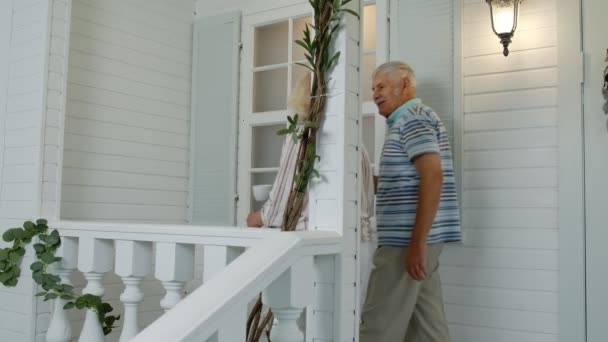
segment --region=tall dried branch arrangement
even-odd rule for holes
[[[313,9],[314,24],[306,26],[303,39],[294,42],[305,49],[305,56],[308,63],[297,63],[312,71],[312,85],[308,119],[300,125],[297,112],[293,117],[288,116],[288,128],[278,131],[278,135],[289,135],[300,141],[297,161],[290,193],[284,214],[282,231],[291,231],[295,230],[303,209],[305,197],[310,181],[314,177],[319,177],[319,172],[315,168],[315,162],[321,159],[316,153],[317,134],[325,107],[327,92],[328,75],[339,60],[340,52],[332,52],[332,42],[340,26],[343,13],[347,13],[359,17],[358,13],[344,7],[352,0],[308,0]],[[273,315],[270,310],[262,316],[262,303],[260,295],[247,321],[247,342],[258,342],[264,332],[268,334],[273,320]]]

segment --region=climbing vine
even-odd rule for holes
[[[36,223],[29,221],[24,222],[23,227],[13,228],[6,230],[2,237],[5,242],[12,243],[12,246],[0,249],[0,283],[8,287],[15,287],[21,274],[21,261],[26,252],[25,246],[34,241],[34,248],[37,260],[30,265],[33,280],[44,290],[36,295],[44,297],[44,301],[60,298],[67,301],[63,309],[90,309],[96,313],[105,335],[107,335],[115,328],[114,324],[121,316],[108,315],[114,310],[111,305],[102,301],[101,297],[90,294],[79,295],[74,292],[73,286],[61,283],[61,278],[49,272],[48,268],[52,264],[61,260],[61,256],[56,258],[55,253],[62,243],[59,233],[56,229],[50,232],[46,220],[38,219]]]

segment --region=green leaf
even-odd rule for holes
[[[56,299],[58,296],[54,293],[47,293],[45,296],[45,300],[54,299]]]
[[[35,295],[36,296],[43,296],[47,294],[47,292],[40,292]]]
[[[54,254],[48,251],[44,253],[40,256],[40,258],[44,263],[49,264],[53,263],[54,261]]]
[[[74,287],[70,285],[66,284],[62,284],[62,291],[66,293],[70,293],[73,289]]]
[[[356,12],[350,9],[346,9],[344,8],[339,10],[342,12],[345,12],[350,14],[356,17],[356,18],[360,18],[359,14]]]
[[[59,234],[57,230],[53,230],[53,231],[49,236],[46,241],[48,244],[55,245],[59,243],[60,241],[60,239]]]
[[[15,240],[14,233],[13,229],[8,229],[10,230],[5,231],[2,237],[4,241],[9,242],[11,242]]]
[[[24,236],[25,238],[25,230],[24,230],[20,228],[15,228],[13,231],[13,235],[15,239],[19,239],[20,241]]]
[[[69,302],[65,304],[63,308],[64,309],[66,310],[71,309],[75,307],[75,304],[73,302]]]
[[[315,128],[314,123],[312,121],[306,120],[308,121],[304,121],[304,126],[307,128]]]
[[[330,69],[334,64],[334,63],[338,62],[338,61],[340,58],[340,50],[333,55],[329,61],[328,66]]]
[[[316,169],[312,169],[312,173],[314,177],[319,178],[320,178],[320,174],[319,173]]]
[[[101,311],[108,313],[113,311],[113,307],[110,304],[106,303],[102,303],[100,307],[101,309]]]
[[[68,295],[65,295],[65,294],[60,297],[62,300],[69,300],[73,299],[72,296]]]
[[[43,244],[37,243],[33,245],[34,248],[37,253],[41,253],[45,251],[46,250],[46,246]]]
[[[18,279],[16,278],[12,278],[7,281],[6,286],[11,287],[15,287],[18,283]]]
[[[289,129],[281,129],[277,131],[277,135],[285,135],[291,133],[291,130]]]
[[[36,222],[37,225],[47,225],[48,223],[46,219],[38,219]]]
[[[0,271],[2,271],[7,265],[8,264],[2,261],[1,263],[0,261]]]
[[[39,261],[38,261],[31,264],[30,268],[32,271],[36,271],[42,269],[43,267],[43,263]]]
[[[22,256],[15,252],[11,252],[10,254],[9,252],[9,259],[11,262],[15,264],[19,262]]]
[[[310,52],[311,50],[311,46],[307,45],[306,43],[301,40],[297,40],[294,42],[298,45],[302,46],[306,51]]]
[[[35,229],[35,225],[34,223],[30,221],[27,221],[23,223],[23,228],[31,230],[31,229]]]
[[[21,246],[15,249],[15,253],[16,253],[20,256],[24,256],[26,252],[26,250],[22,247]]]
[[[40,273],[36,274],[33,274],[32,277],[35,282],[40,285],[43,285],[44,283],[44,278],[42,274]]]
[[[2,261],[7,260],[9,256],[8,255],[8,248],[4,249],[0,249],[0,261]]]
[[[0,273],[0,282],[3,283],[7,281],[12,278],[12,271],[10,272],[4,272]]]
[[[314,70],[310,65],[310,64],[305,63],[301,62],[297,62],[294,64],[301,66],[302,66],[310,70],[310,71],[314,72]]]

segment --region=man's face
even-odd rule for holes
[[[373,99],[378,108],[379,113],[383,116],[387,117],[406,101],[406,88],[408,83],[407,79],[401,79],[398,77],[393,77],[386,73],[379,73],[374,78],[372,83]]]

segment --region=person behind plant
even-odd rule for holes
[[[253,227],[280,228],[283,222],[283,215],[288,199],[300,144],[288,134],[283,143],[278,173],[275,179],[268,199],[260,210],[249,214],[247,218],[247,226]],[[361,283],[366,285],[368,277],[370,264],[369,256],[376,245],[376,239],[374,213],[374,192],[370,161],[366,151],[361,143],[360,147],[361,155],[361,167],[360,171],[361,189],[360,214],[361,226],[361,255]],[[309,73],[298,81],[288,100],[288,106],[293,113],[298,113],[299,120],[305,121],[309,112],[311,79]],[[304,206],[296,230],[306,230],[308,226],[308,196],[306,196]],[[366,286],[362,286],[363,294]]]
[[[449,342],[448,329],[443,306],[441,284],[438,272],[439,258],[445,242],[461,241],[460,222],[452,156],[446,129],[436,113],[416,97],[416,79],[413,69],[403,62],[390,62],[379,66],[373,73],[373,98],[380,114],[387,119],[387,131],[380,162],[376,201],[376,216],[379,246],[373,257],[374,266],[371,273],[360,325],[360,342]]]

